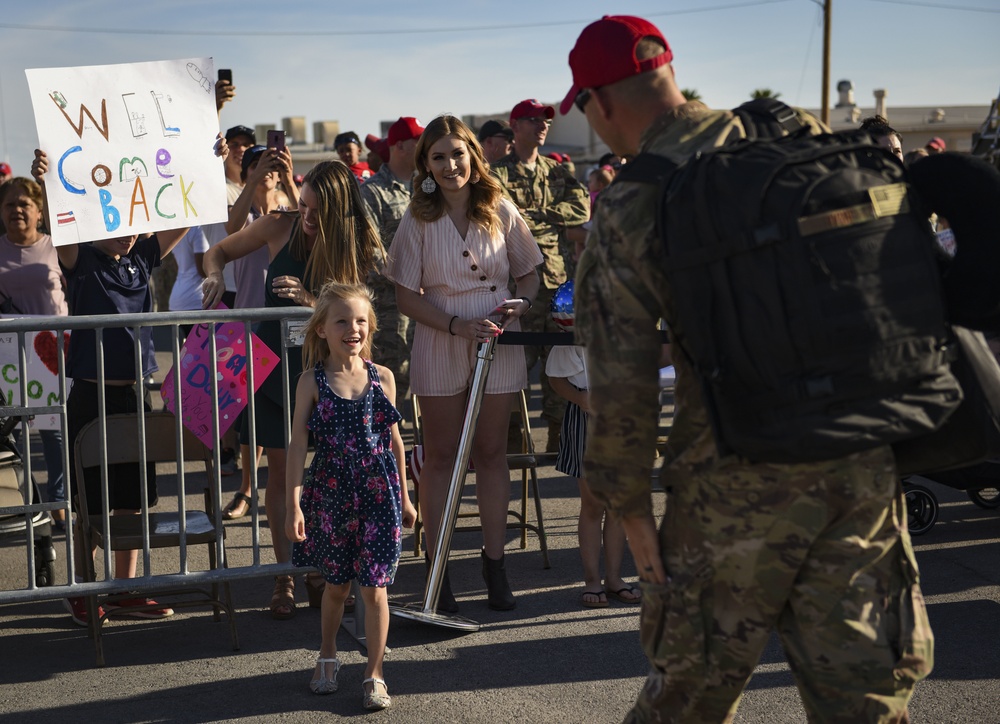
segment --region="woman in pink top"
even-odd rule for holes
[[[517,331],[519,317],[528,311],[540,285],[535,268],[544,260],[535,241],[515,207],[503,197],[499,182],[491,176],[480,145],[469,128],[456,117],[442,116],[428,124],[415,149],[417,174],[413,197],[394,237],[385,273],[395,283],[399,311],[417,322],[411,360],[411,390],[419,396],[424,425],[425,460],[421,475],[420,502],[429,552],[432,556],[457,451],[478,344],[502,332],[498,323]],[[482,558],[490,608],[511,610],[516,604],[506,579],[504,557],[510,478],[506,460],[507,427],[514,397],[527,383],[524,353],[518,346],[498,346],[486,387],[472,449],[484,543]],[[453,613],[458,609],[446,580],[440,595],[439,609]],[[517,289],[512,292],[507,284],[512,276]]]
[[[15,316],[26,315],[67,316],[68,311],[64,288],[65,283],[51,237],[40,230],[44,200],[42,189],[36,182],[24,177],[16,177],[5,183],[0,189],[0,217],[7,231],[0,238],[0,313]],[[48,475],[47,498],[48,502],[61,502],[65,500],[62,442],[62,430],[39,430]],[[59,530],[65,529],[65,510],[57,509],[51,512],[56,526]]]

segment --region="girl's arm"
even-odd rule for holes
[[[548,377],[549,383],[553,391],[558,395],[579,406],[585,413],[589,413],[588,392],[579,390],[568,381],[568,378],[558,377]]]
[[[296,398],[291,437],[287,450],[286,461],[286,535],[291,542],[305,541],[305,527],[304,518],[300,505],[301,489],[308,444],[308,421],[317,403],[319,397],[314,374],[304,374],[299,377],[296,389]]]
[[[405,528],[413,528],[416,520],[416,510],[411,501],[407,481],[404,445],[398,423],[391,427],[391,447],[396,461],[400,479],[402,514],[402,523]],[[376,369],[379,375],[384,393],[394,407],[396,394],[394,375],[389,369],[380,365],[376,365]]]

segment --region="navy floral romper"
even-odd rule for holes
[[[384,587],[393,582],[401,551],[402,524],[400,478],[391,448],[391,426],[402,418],[383,392],[375,365],[366,360],[370,384],[364,396],[356,400],[342,399],[330,389],[322,362],[316,365],[314,372],[319,393],[316,407],[308,423],[315,440],[315,455],[303,482],[300,505],[304,515],[306,540],[293,544],[292,559],[294,566],[317,568],[329,583],[342,584],[356,578],[361,586]]]

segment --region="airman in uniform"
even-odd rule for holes
[[[541,287],[531,310],[521,318],[522,332],[553,332],[558,331],[551,319],[549,307],[553,293],[568,278],[565,233],[567,228],[581,226],[590,219],[589,192],[563,164],[541,155],[538,150],[544,143],[555,112],[554,108],[530,99],[518,103],[510,113],[510,125],[514,135],[514,150],[494,165],[493,170],[501,182],[505,193],[517,206],[539,246],[544,258],[540,271]],[[541,375],[543,400],[542,417],[549,422],[549,449],[557,449],[559,428],[565,408],[565,400],[552,392],[543,370]],[[548,348],[537,346],[525,346],[529,372],[537,362],[545,363]]]
[[[907,704],[917,681],[928,675],[933,663],[933,639],[923,602],[892,451],[885,446],[822,463],[770,464],[719,456],[695,371],[676,349],[675,415],[662,475],[669,490],[666,515],[658,531],[652,510],[650,484],[658,424],[658,363],[662,347],[656,321],[664,317],[676,339],[682,339],[665,271],[667,262],[656,229],[656,187],[623,179],[604,190],[576,276],[576,334],[587,350],[592,415],[585,464],[586,479],[595,495],[623,522],[643,585],[640,639],[651,665],[647,681],[626,721],[731,722],[740,698],[773,629],[779,633],[810,721],[907,722]],[[729,111],[713,111],[698,101],[686,102],[675,81],[670,46],[656,27],[641,18],[608,15],[584,29],[569,57],[574,83],[559,109],[565,114],[576,104],[600,137],[620,156],[653,152],[681,162],[697,151],[716,147],[746,134],[739,120]],[[818,132],[823,129],[813,118],[802,116]]]

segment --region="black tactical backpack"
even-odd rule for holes
[[[804,462],[830,459],[935,430],[961,402],[963,392],[948,368],[951,351],[931,228],[908,184],[903,165],[861,133],[807,135],[790,108],[777,102],[747,104],[736,111],[752,136],[694,156],[681,165],[651,154],[640,154],[620,175],[624,180],[661,184],[658,228],[666,250],[666,268],[675,318],[671,321],[674,343],[689,359],[700,379],[720,452],[768,462]]]

